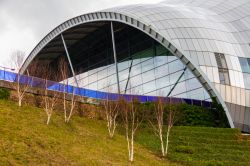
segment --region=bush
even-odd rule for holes
[[[219,127],[229,127],[229,123],[223,107],[222,105],[217,102],[216,98],[213,97],[212,100],[213,101],[212,104],[213,111],[215,122],[216,120],[216,126]]]
[[[8,100],[10,96],[10,90],[9,90],[5,88],[0,88],[0,99]]]
[[[214,127],[215,125],[214,121],[213,114],[210,110],[203,107],[196,106],[185,104],[179,104],[176,106],[179,111],[180,111],[182,115],[181,116],[178,120],[176,124],[176,125],[187,126],[199,126]]]
[[[191,105],[183,103],[176,103],[171,105],[167,104],[165,106],[166,110],[170,110],[169,109],[173,110],[176,114],[176,119],[175,126],[192,126],[211,127],[228,127],[227,122],[228,124],[224,111],[220,111],[220,109],[215,110],[206,108],[199,106]],[[153,102],[145,103],[144,106],[146,107],[145,112],[145,116],[144,120],[146,123],[149,119],[152,122],[156,122],[156,116],[154,110],[154,104]],[[164,119],[167,119],[167,113],[164,114]]]

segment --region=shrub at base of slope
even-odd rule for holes
[[[198,106],[191,105],[187,104],[171,104],[171,106],[168,104],[165,105],[166,109],[172,109],[177,112],[176,116],[176,121],[174,125],[177,126],[194,126],[215,127],[229,127],[228,124],[227,119],[223,117],[224,112],[220,111],[219,116],[217,110],[210,109]],[[151,122],[156,122],[155,116],[154,113],[154,103],[145,103],[146,107],[148,107],[144,110],[146,110],[145,120],[146,124],[148,120],[153,121]],[[164,117],[164,119],[167,119],[167,115],[165,112]],[[218,124],[218,117],[222,117],[224,118],[220,119]]]
[[[181,104],[176,106],[177,108],[175,109],[180,110],[181,114],[180,118],[179,119],[176,123],[177,126],[195,126],[214,127],[229,127],[227,119],[223,118],[222,119],[218,119],[218,111],[197,106],[194,106],[186,104]],[[223,113],[219,113],[221,114],[225,114],[224,111]]]
[[[8,100],[10,97],[10,90],[5,88],[0,88],[0,99]]]

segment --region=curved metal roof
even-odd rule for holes
[[[250,57],[250,49],[249,45],[250,39],[250,0],[187,0],[184,2],[181,0],[167,0],[159,4],[135,5],[126,6],[108,9],[101,11],[82,15],[71,19],[61,24],[44,37],[38,45],[32,51],[26,60],[21,70],[24,71],[35,57],[40,53],[46,54],[46,50],[50,56],[64,50],[56,46],[60,45],[59,36],[63,32],[68,39],[69,45],[82,38],[84,38],[84,34],[95,30],[102,25],[93,23],[103,21],[115,21],[124,23],[140,30],[152,37],[167,48],[185,64],[186,64],[203,85],[211,96],[216,96],[225,109],[231,126],[234,126],[231,116],[224,101],[225,100],[215,88],[214,83],[219,83],[218,75],[211,76],[204,70],[203,66],[212,67],[217,67],[214,55],[211,53],[218,52],[234,57]],[[231,65],[233,70],[234,69],[240,72],[239,61],[235,61],[235,65]],[[239,83],[235,83],[236,86],[244,88],[244,84]],[[239,79],[243,80],[243,76],[239,74]]]

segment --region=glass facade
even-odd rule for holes
[[[127,27],[119,27],[119,24],[115,32],[115,37],[117,54],[118,68],[119,73],[118,74],[121,94],[132,94],[150,96],[167,96],[167,95],[178,98],[184,98],[211,101],[209,96],[200,83],[188,69],[187,70],[180,60],[173,55],[164,47],[140,31]],[[78,65],[78,70],[83,72],[77,76],[79,85],[84,88],[102,92],[118,93],[117,79],[113,55],[111,39],[108,33],[105,33],[106,35],[94,41],[87,41],[92,51],[87,50],[81,53],[83,56],[87,54],[82,61],[80,65]],[[72,85],[74,80],[71,78]],[[103,32],[109,32],[107,30]]]

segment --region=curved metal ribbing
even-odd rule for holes
[[[96,13],[91,13],[79,16],[71,19],[63,23],[50,32],[47,36],[45,36],[33,50],[25,61],[21,69],[21,72],[24,72],[28,66],[37,54],[53,39],[65,31],[69,29],[78,25],[91,22],[104,21],[114,21],[123,23],[138,29],[160,43],[164,46],[174,55],[180,59],[183,64],[187,66],[190,70],[196,77],[207,91],[210,96],[216,98],[219,103],[221,103],[225,111],[231,128],[234,128],[234,125],[231,116],[227,107],[225,103],[220,95],[217,91],[212,85],[212,84],[204,73],[191,61],[189,57],[185,56],[180,49],[179,49],[171,43],[163,36],[154,29],[149,25],[147,25],[136,19],[125,15],[120,13],[110,12],[94,12]]]

